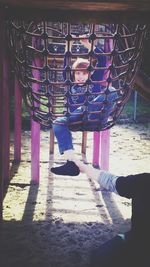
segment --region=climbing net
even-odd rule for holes
[[[13,67],[21,85],[21,92],[26,104],[33,119],[46,127],[51,128],[54,120],[58,117],[66,117],[71,130],[78,131],[99,131],[107,129],[114,125],[130,95],[132,90],[136,74],[140,66],[142,57],[143,44],[146,34],[146,25],[104,24],[74,24],[58,22],[36,21],[32,22],[12,20],[8,22],[8,37],[13,63]],[[72,79],[74,71],[71,65],[75,62],[76,58],[81,58],[88,59],[89,64],[86,70],[89,74],[86,83],[82,85]],[[78,115],[78,120],[69,119],[74,115]],[[78,72],[86,69],[78,68]],[[84,44],[88,42],[88,47]]]

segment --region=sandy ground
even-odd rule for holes
[[[22,133],[22,159],[19,165],[11,165],[11,174],[12,178],[4,199],[3,212],[3,222],[1,228],[1,239],[0,262],[0,267],[14,267],[18,266],[35,267],[88,267],[91,251],[120,232],[124,232],[130,229],[131,205],[131,201],[118,195],[101,190],[98,186],[86,177],[85,174],[81,174],[77,177],[67,177],[52,175],[49,170],[52,165],[58,165],[62,160],[58,153],[57,144],[55,147],[54,159],[49,159],[49,132],[41,132],[40,184],[36,185],[31,183],[31,173],[30,132],[26,131]],[[116,125],[111,129],[110,150],[110,164],[109,171],[117,175],[125,175],[143,172],[150,172],[150,122],[143,124],[136,124]],[[92,161],[92,133],[88,133],[87,152],[87,159],[89,165]],[[79,157],[81,149],[81,133],[73,133],[75,148]],[[13,133],[11,139],[12,144],[11,149],[11,162],[13,159]]]

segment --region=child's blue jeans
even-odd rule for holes
[[[114,88],[111,88],[110,91],[114,91],[108,95],[106,107],[104,103],[105,97],[104,95],[100,95],[98,96],[88,104],[87,108],[88,114],[88,118],[91,120],[97,119],[101,115],[101,122],[104,126],[106,124],[116,100],[118,96]],[[69,131],[68,122],[68,118],[64,116],[65,117],[58,117],[53,123],[53,128],[55,136],[57,140],[60,154],[63,154],[65,150],[73,149],[72,135],[70,129]],[[69,123],[73,122],[77,122],[81,123],[81,121],[83,117],[83,112],[84,108],[82,106],[73,111],[69,117]],[[93,113],[89,113],[93,111],[98,111],[102,109],[102,108],[106,110],[102,114],[96,113],[98,114]]]

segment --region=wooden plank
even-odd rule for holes
[[[61,0],[57,1],[35,0],[21,0],[0,0],[0,3],[5,5],[7,8],[8,16],[23,17],[27,19],[47,19],[50,21],[63,21],[74,22],[96,22],[127,22],[131,21],[134,22],[138,22],[149,23],[150,7],[150,0],[142,1],[138,0],[134,1],[129,0],[123,1],[115,1],[111,0],[107,1],[90,1],[86,0],[78,1],[65,1]]]
[[[150,1],[148,0],[143,1],[139,0],[134,1],[132,0],[128,0],[124,1],[118,0],[119,1],[110,0],[100,1],[102,0],[97,1],[83,0],[78,1],[74,0],[70,1],[62,0],[55,0],[57,1],[49,0],[50,1],[44,0],[21,0],[23,1],[17,0],[0,0],[0,3],[7,5],[10,5],[16,7],[23,7],[43,9],[60,9],[65,10],[63,9],[74,10],[86,10],[97,11],[95,10],[104,11],[111,11],[116,10],[114,11],[120,10],[118,11],[125,10],[132,10],[130,9],[139,10],[146,10],[148,7],[149,9]]]

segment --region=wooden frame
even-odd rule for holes
[[[78,1],[74,0],[70,1],[66,0],[48,0],[21,0],[0,0],[0,4],[5,6],[10,17],[11,16],[15,16],[22,17],[30,19],[49,18],[52,20],[66,21],[66,17],[68,22],[75,21],[79,20],[80,22],[85,21],[96,23],[97,22],[114,22],[112,23],[121,22],[138,22],[149,23],[150,7],[150,0],[138,0],[134,1],[130,0],[122,1],[124,0],[102,0],[94,1],[86,0],[82,0]]]

